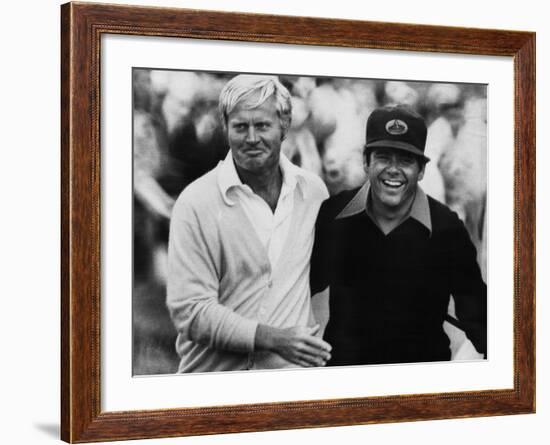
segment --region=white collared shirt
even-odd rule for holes
[[[288,235],[294,203],[294,192],[299,183],[299,176],[290,161],[281,152],[280,159],[280,166],[283,180],[280,194],[274,213],[268,204],[247,185],[242,183],[236,170],[230,149],[221,167],[219,181],[222,193],[225,199],[232,203],[238,201],[242,206],[256,233],[261,243],[266,249],[271,266],[274,267],[281,254],[286,239]]]

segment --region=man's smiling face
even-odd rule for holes
[[[373,198],[380,204],[392,212],[402,210],[411,204],[414,198],[418,181],[422,180],[424,173],[424,166],[415,155],[403,150],[388,148],[376,148],[370,154],[370,158],[366,170],[370,183]]]

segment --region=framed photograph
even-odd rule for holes
[[[535,33],[128,6],[69,3],[61,6],[62,28],[62,439],[70,443],[527,413],[535,412]]]

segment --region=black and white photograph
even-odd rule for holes
[[[133,121],[133,376],[334,366],[378,365],[487,359],[487,84],[451,83],[413,79],[366,79],[323,76],[167,70],[135,67],[132,71]]]
[[[246,0],[32,0],[6,3],[3,25],[3,123],[3,294],[2,441],[6,444],[103,443],[136,439],[152,445],[362,444],[461,445],[490,441],[498,445],[546,444],[550,422],[550,325],[545,319],[550,312],[550,233],[545,228],[550,215],[550,177],[543,168],[550,160],[550,134],[545,125],[550,115],[550,27],[540,1],[487,3],[470,0],[445,5],[434,0],[384,2],[267,0],[262,2]]]

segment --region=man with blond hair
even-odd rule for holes
[[[180,195],[175,205],[170,223],[167,304],[178,334],[176,348],[181,360],[178,372],[196,372],[294,367],[323,366],[330,357],[330,346],[315,335],[319,328],[313,318],[310,300],[309,272],[315,220],[322,201],[329,196],[320,178],[292,164],[281,152],[281,145],[290,127],[291,103],[289,91],[273,76],[237,75],[226,84],[220,94],[219,109],[229,148],[227,156],[218,166],[188,186]]]

